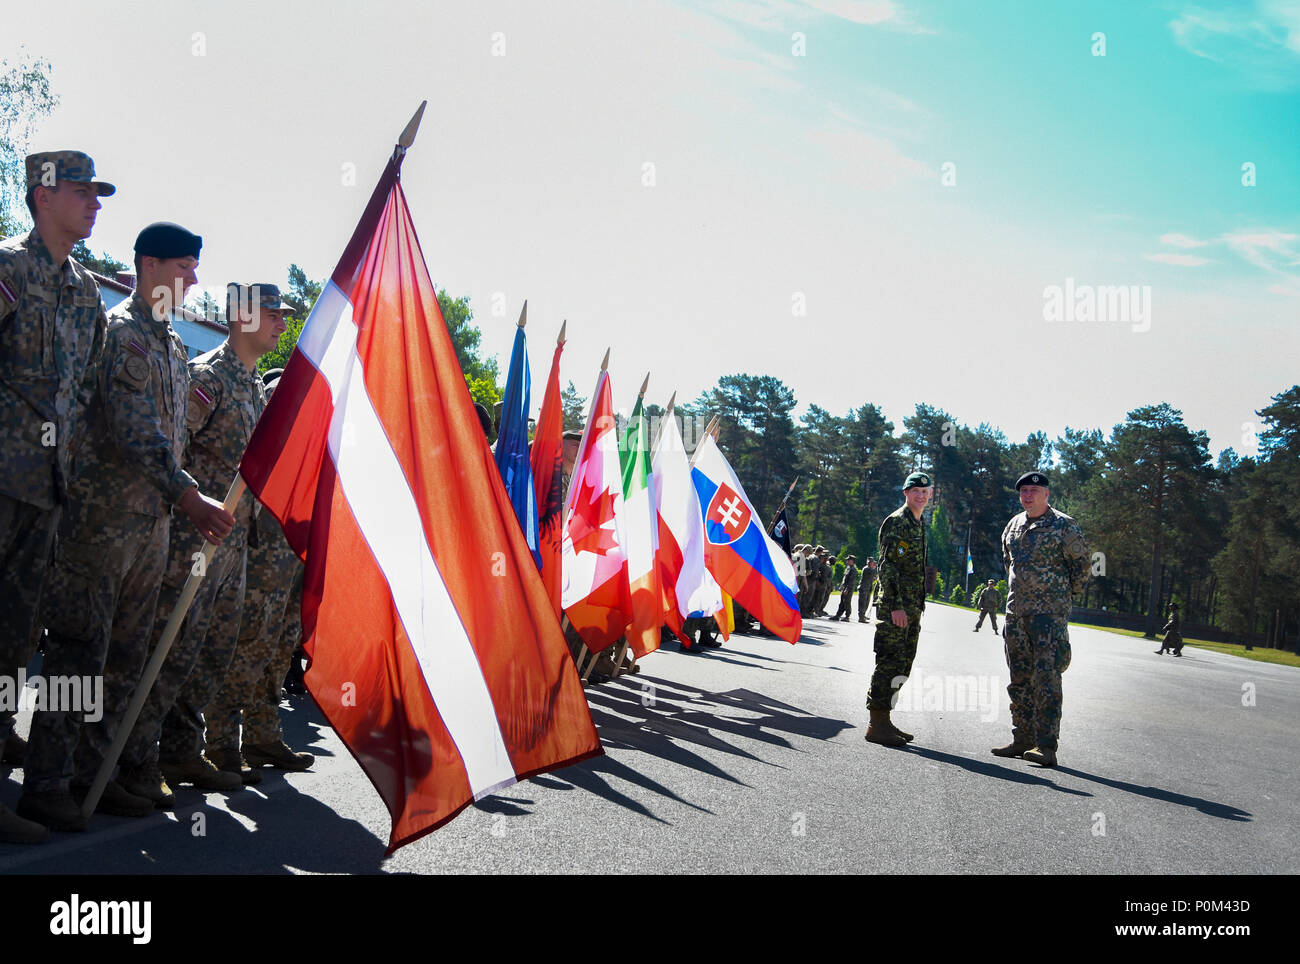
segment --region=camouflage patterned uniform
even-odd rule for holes
[[[858,599],[858,619],[863,622],[868,621],[867,612],[870,607],[870,600],[874,591],[877,569],[873,562],[863,567]]]
[[[248,549],[246,588],[236,647],[226,677],[214,699],[203,711],[208,750],[234,753],[240,749],[240,717],[243,710],[246,743],[275,742],[279,735],[278,720],[279,693],[287,668],[288,658],[278,659],[286,604],[301,564],[285,538],[279,522],[267,512],[262,512],[253,523],[258,532],[256,543]],[[264,678],[272,662],[279,665],[279,674],[271,707],[276,724],[268,727]],[[269,737],[263,736],[268,728],[273,731]]]
[[[0,242],[0,579],[5,590],[0,598],[0,673],[16,675],[34,653],[41,596],[68,485],[72,449],[78,440],[80,414],[93,390],[105,342],[107,321],[97,285],[89,271],[70,257],[58,266],[35,228],[27,234]],[[0,709],[0,748],[12,732],[14,713]]]
[[[918,641],[925,594],[924,582],[927,553],[924,521],[916,519],[906,504],[884,519],[879,532],[879,562],[873,600],[877,615],[874,648],[876,659],[867,702],[868,710],[890,710],[900,684],[894,680],[910,676]],[[905,611],[907,618],[907,627],[893,625],[891,613],[897,610]]]
[[[975,629],[977,633],[981,627],[986,615],[990,618],[992,628],[995,634],[998,630],[997,623],[997,614],[1001,604],[1001,596],[995,586],[987,584],[980,590],[978,601],[980,614]]]
[[[1082,591],[1089,578],[1090,556],[1083,532],[1072,518],[1048,507],[1042,515],[1032,520],[1022,511],[1008,523],[1002,536],[1003,559],[1007,568],[1009,588],[1005,614],[1004,637],[1011,682],[1009,688],[1014,741],[1052,750],[1057,749],[1062,705],[1061,674],[1067,669],[1071,658],[1067,624],[1073,595]]]
[[[846,567],[840,587],[840,599],[835,619],[842,616],[847,620],[852,613],[853,596],[858,587],[859,577],[859,571],[855,562],[848,562]]]
[[[197,757],[202,751],[203,722],[200,713],[216,694],[227,671],[236,642],[245,587],[246,542],[255,503],[251,493],[245,492],[234,511],[236,527],[214,552],[193,603],[123,752],[123,764],[134,769],[158,760],[182,762]],[[188,363],[192,385],[187,401],[186,422],[190,440],[185,464],[204,492],[225,493],[234,478],[245,446],[267,401],[260,377],[246,366],[228,342]],[[159,599],[152,646],[157,644],[204,542],[193,527],[175,526],[171,533],[168,564]]]
[[[73,753],[76,749],[75,782],[88,786],[103,759],[144,667],[167,552],[170,506],[197,483],[179,464],[185,437],[185,407],[189,384],[184,345],[166,320],[155,320],[147,303],[138,294],[109,313],[107,344],[88,418],[88,439],[79,452],[43,611],[48,633],[43,672],[82,676],[105,675],[101,719],[81,725],[80,714],[42,711],[34,714],[23,789],[40,793],[68,786],[73,777]]]

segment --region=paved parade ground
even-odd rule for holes
[[[871,626],[809,619],[800,644],[738,634],[722,648],[689,655],[672,644],[643,660],[640,674],[587,689],[607,755],[509,787],[469,808],[447,826],[383,859],[390,821],[379,797],[306,696],[283,705],[288,743],[318,756],[313,772],[286,775],[268,769],[262,785],[229,795],[181,789],[176,812],[137,820],[96,816],[85,834],[54,834],[45,846],[0,846],[0,873],[66,874],[285,873],[982,873],[1275,874],[1300,872],[1300,799],[1293,744],[1300,720],[1300,668],[1260,663],[1189,647],[1183,659],[1154,655],[1152,642],[1072,626],[1073,661],[1067,673],[1058,769],[991,757],[989,748],[1010,741],[1002,642],[987,629],[973,635],[974,612],[933,604],[925,614],[913,679],[903,689],[894,720],[917,736],[910,749],[894,750],[864,743],[864,698],[873,664]],[[0,798],[12,808],[20,792],[19,776],[5,768]]]

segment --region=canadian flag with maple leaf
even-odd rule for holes
[[[562,548],[562,604],[570,622],[590,651],[599,652],[622,636],[633,616],[625,542],[620,523],[623,511],[623,495],[618,435],[612,406],[612,392],[607,370],[600,371],[569,492]]]

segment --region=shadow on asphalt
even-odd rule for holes
[[[1067,794],[1081,796],[1093,796],[1085,791],[1063,787],[1050,780],[1038,775],[1041,771],[1017,769],[1006,765],[925,748],[912,744],[905,748],[915,755],[956,766],[976,774],[1022,784],[1044,786]]]
[[[1111,779],[1058,765],[1055,769],[1059,772],[1152,799],[1194,808],[1207,815],[1234,821],[1246,822],[1253,820],[1253,814],[1230,805],[1215,802],[1155,787],[1138,785],[1118,780]]]
[[[587,689],[588,702],[604,746],[637,751],[740,786],[749,786],[695,750],[708,749],[767,765],[779,767],[736,743],[740,739],[785,749],[797,749],[787,736],[828,740],[852,726],[849,722],[810,715],[798,708],[744,688],[715,694],[666,679],[636,675]],[[608,778],[615,777],[703,813],[713,813],[681,797],[675,791],[607,754],[529,781],[550,789],[582,789],[658,822],[668,824],[642,804],[617,790]],[[479,809],[519,814],[518,802],[494,796],[478,803]],[[747,716],[732,715],[739,710]],[[507,805],[511,810],[495,809]]]

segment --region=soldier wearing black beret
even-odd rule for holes
[[[890,721],[890,713],[897,691],[910,674],[916,653],[925,594],[926,542],[923,512],[933,493],[933,481],[928,473],[918,471],[908,475],[903,487],[905,504],[885,519],[879,531],[879,562],[873,600],[877,615],[874,647],[876,659],[867,702],[870,721],[865,737],[867,741],[890,747],[900,747],[914,738],[912,734],[900,730]]]

